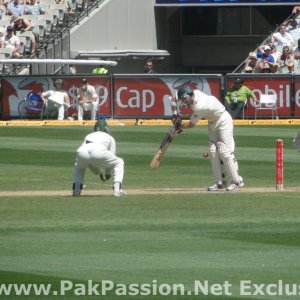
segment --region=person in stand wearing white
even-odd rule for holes
[[[64,120],[65,106],[68,107],[70,106],[70,100],[69,96],[65,90],[64,91],[63,86],[64,84],[62,79],[55,79],[54,84],[55,90],[51,90],[44,92],[41,94],[41,98],[45,103],[45,104],[49,110],[57,109],[58,111],[58,120]]]
[[[17,59],[21,58],[21,52],[20,54],[21,45],[19,37],[14,34],[14,30],[12,26],[8,26],[6,30],[7,32],[5,36],[4,35],[3,47],[6,48],[11,49],[12,51],[12,57]]]
[[[287,32],[286,31],[286,26],[282,24],[279,28],[278,30],[279,31],[274,34],[273,35],[271,39],[272,44],[276,44],[276,42],[278,46],[284,46],[293,47],[294,40],[292,36]]]
[[[234,154],[235,144],[233,136],[233,122],[230,114],[226,111],[224,106],[216,97],[207,95],[199,90],[194,90],[188,86],[184,86],[178,89],[176,96],[171,97],[171,104],[173,112],[176,116],[177,112],[177,104],[186,105],[187,107],[191,107],[192,111],[189,122],[182,124],[181,118],[172,118],[177,130],[187,129],[194,127],[198,121],[203,118],[208,119],[209,150],[213,176],[215,183],[208,187],[208,191],[215,191],[225,189],[228,191],[234,191],[244,185],[243,179],[238,172],[238,164]],[[221,160],[232,183],[226,188],[222,177],[222,173]]]
[[[126,196],[126,192],[122,190],[122,185],[124,173],[124,162],[122,158],[116,156],[116,144],[114,138],[109,134],[109,130],[106,122],[104,116],[101,115],[99,121],[97,121],[94,127],[94,132],[87,135],[82,144],[77,150],[77,156],[74,168],[73,185],[73,196],[80,196],[81,194],[82,187],[85,174],[87,168],[91,170],[94,174],[99,176],[101,181],[105,182],[113,176],[113,196],[119,197]]]
[[[83,111],[85,110],[87,111],[91,111],[91,120],[96,120],[96,115],[98,104],[98,99],[96,91],[94,87],[88,83],[87,79],[83,78],[82,81],[82,85],[78,92],[78,105],[77,109],[78,111],[78,120],[83,120]]]

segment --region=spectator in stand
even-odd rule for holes
[[[294,72],[296,73],[300,73],[300,39],[298,39],[298,45],[294,50],[294,63],[295,61],[294,68]]]
[[[278,49],[274,44],[271,43],[267,45],[271,48],[271,52],[270,54],[274,57],[275,61],[276,63],[280,57],[282,53],[282,48],[281,51],[278,51]],[[283,47],[278,47],[281,48]]]
[[[286,31],[287,32],[292,36],[294,43],[295,46],[297,42],[300,37],[300,29],[299,25],[300,23],[300,19],[294,19],[292,20],[291,21],[290,26],[287,26]]]
[[[277,44],[279,46],[287,46],[292,47],[294,42],[293,38],[290,34],[286,32],[286,26],[282,24],[279,28],[277,32],[272,36],[271,41],[273,44]]]
[[[26,14],[35,15],[41,15],[46,14],[46,11],[41,7],[40,3],[37,2],[37,0],[30,0],[30,3],[26,5]]]
[[[36,48],[36,37],[33,31],[34,28],[29,20],[23,17],[17,16],[12,16],[11,21],[14,25],[13,25],[15,33],[16,32],[23,32],[28,31],[32,33],[31,36],[31,56],[33,56],[35,52]]]
[[[0,48],[5,48],[5,39],[6,31],[3,27],[0,31]]]
[[[298,59],[296,60],[300,59],[300,37],[297,42],[298,44],[298,45],[294,50],[294,59]]]
[[[270,46],[268,45],[264,45],[266,46],[259,47],[258,51],[257,56],[260,60],[258,64],[260,69],[262,69],[266,68],[266,64],[268,64],[270,67],[272,73],[276,73],[278,65],[277,67],[277,65],[274,57],[271,53],[272,50]]]
[[[19,5],[19,0],[13,0],[12,2],[8,3],[7,8],[7,14],[9,15],[20,16],[25,14],[26,12],[26,7],[24,5],[20,4]]]
[[[7,14],[7,4],[8,2],[2,0],[0,3],[0,16],[2,19],[2,16]]]
[[[262,64],[261,73],[272,73],[272,70],[269,64],[268,63],[264,63]]]
[[[71,17],[75,15],[77,11],[77,0],[66,0],[66,9],[69,16]]]
[[[286,32],[290,32],[298,28],[299,26],[299,20],[295,19],[291,18],[293,19],[290,19],[284,22],[283,25],[287,26],[286,27]]]
[[[294,69],[294,58],[292,53],[291,52],[289,47],[284,45],[282,54],[280,57],[278,61],[278,73],[284,73],[282,74],[292,73]]]
[[[247,66],[247,68],[246,66],[242,72],[243,73],[254,73],[253,69],[251,68],[253,67]]]
[[[154,64],[152,59],[150,58],[148,58],[145,63],[144,69],[145,67],[144,73],[148,74],[152,74],[157,73],[154,70]],[[135,125],[139,125],[139,120],[137,117],[136,120]]]
[[[244,72],[249,71],[246,73],[250,73],[250,69],[249,68],[251,68],[251,73],[261,72],[259,67],[258,62],[259,61],[256,55],[256,53],[252,52],[250,52],[247,60],[244,67]],[[248,67],[248,70],[245,69],[247,69]]]
[[[292,11],[292,14],[298,14],[300,11],[300,6],[295,6]]]
[[[290,34],[292,36],[294,44],[300,37],[300,31],[299,24],[300,20],[298,19],[289,19],[288,21],[284,22],[284,25],[286,25],[286,32]]]
[[[11,49],[13,51],[12,53],[12,57],[17,59],[21,58],[20,50],[20,46],[21,44],[19,39],[14,33],[14,29],[12,26],[8,26],[6,30],[7,32],[5,36],[4,47],[5,48]]]
[[[146,60],[145,67],[145,73],[149,74],[153,74],[157,72],[154,71],[154,65],[153,60],[149,58],[149,59]]]

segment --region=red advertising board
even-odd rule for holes
[[[295,75],[293,78],[294,80],[294,115],[295,117],[299,117],[300,115],[300,76]]]
[[[171,95],[175,95],[177,90],[183,85],[188,85],[194,89],[198,89],[208,94],[215,96],[223,102],[224,100],[221,96],[221,75],[206,75],[198,74],[188,75],[172,74],[142,75],[116,74],[112,82],[110,76],[88,76],[89,83],[95,87],[99,97],[100,111],[108,117],[121,118],[168,118],[172,113],[169,99]],[[288,74],[286,75],[272,74],[271,76],[266,74],[239,74],[240,78],[244,79],[244,84],[253,90],[259,100],[261,94],[274,94],[277,98],[277,117],[288,118],[292,117],[294,111],[295,117],[300,117],[300,76]],[[59,77],[42,77],[19,76],[15,77],[2,77],[2,119],[20,117],[18,109],[19,104],[30,92],[39,93],[49,90],[53,88],[53,80]],[[76,114],[77,98],[77,91],[81,84],[82,77],[74,76],[61,76],[64,82],[64,89],[68,92],[71,102],[71,108],[68,115]],[[249,100],[246,115],[252,119],[255,115],[255,108],[256,104],[253,100]],[[226,77],[227,87],[231,87],[233,79],[237,77],[237,74],[228,74]],[[270,118],[272,113],[270,110],[259,111],[258,117]],[[182,116],[188,116],[189,111],[183,108],[180,112]],[[295,91],[293,103],[292,96],[293,87]],[[113,90],[113,98],[110,91]],[[113,88],[111,85],[113,81]]]
[[[203,76],[197,75],[181,76],[179,75],[175,76],[169,75],[137,77],[120,76],[116,75],[114,79],[114,116],[117,118],[161,118],[168,117],[172,114],[170,102],[169,98],[183,85],[188,85],[195,89],[199,89],[208,94],[211,94],[220,99],[221,76]],[[182,115],[188,114],[188,111],[181,110]]]
[[[272,76],[264,74],[265,75],[260,75],[252,74],[252,76],[237,76],[244,80],[244,85],[250,88],[255,94],[258,100],[261,94],[265,94],[276,95],[277,99],[277,115],[280,119],[280,117],[292,117],[292,75],[278,75],[272,74]],[[245,113],[245,116],[254,117],[255,115],[255,108],[256,104],[252,99],[248,99],[248,107]],[[258,116],[259,117],[269,117],[273,114],[271,110],[260,110]],[[227,77],[227,87],[231,87],[233,84],[233,79],[237,77],[236,73],[234,76],[231,75]]]
[[[48,90],[53,89],[53,81],[58,78],[46,77],[27,77],[20,76],[16,77],[2,77],[2,118],[5,119],[12,117],[19,117],[20,115],[18,108],[20,102],[31,92],[38,94]],[[93,85],[95,88],[99,98],[100,109],[102,113],[108,116],[111,116],[111,81],[109,76],[103,77],[97,77],[87,77],[89,84]],[[78,89],[81,85],[81,81],[82,77],[60,77],[64,82],[64,88],[70,97],[71,107],[68,112],[70,116],[77,112],[77,93]]]

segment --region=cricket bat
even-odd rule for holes
[[[159,165],[162,158],[166,152],[176,133],[175,126],[172,126],[169,131],[165,136],[158,150],[155,154],[149,166],[151,170],[157,169]]]

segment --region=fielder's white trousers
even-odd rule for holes
[[[101,170],[107,168],[112,169],[113,181],[122,183],[124,174],[124,163],[123,159],[118,157],[114,154],[106,149],[106,147],[100,144],[93,143],[89,143],[81,146],[77,151],[77,156],[74,168],[74,175],[73,182],[77,184],[82,184],[84,179],[86,169],[88,168],[96,175],[100,175]]]
[[[59,103],[50,99],[48,99],[47,104],[47,109],[50,111],[56,110],[57,108],[58,112],[58,120],[64,120],[64,116],[65,112],[64,104]]]
[[[79,104],[77,108],[78,114],[78,120],[83,120],[83,112],[86,111],[90,111],[91,113],[91,120],[96,120],[96,115],[98,104],[97,102],[92,102],[90,103],[85,103],[80,105]]]

